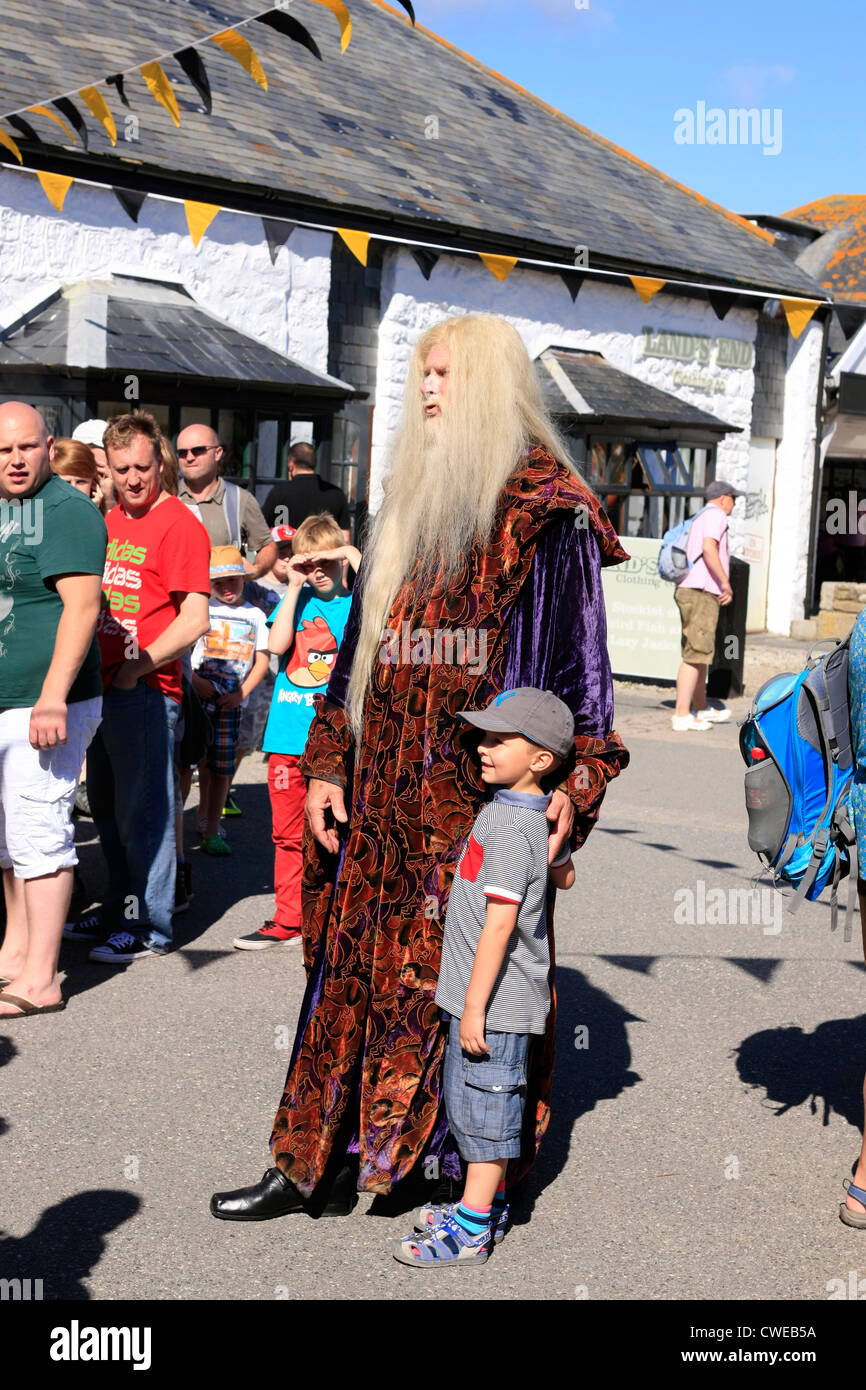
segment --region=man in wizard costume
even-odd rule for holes
[[[441,1089],[445,1030],[434,999],[450,885],[466,837],[489,794],[482,782],[471,727],[457,715],[483,709],[499,692],[524,686],[550,690],[575,714],[575,754],[548,807],[551,861],[566,842],[579,849],[595,823],[607,783],[628,764],[628,754],[612,727],[613,701],[600,568],[628,559],[604,513],[570,461],[565,444],[545,411],[532,363],[518,332],[500,317],[473,314],[441,321],[422,334],[411,358],[402,419],[391,447],[381,504],[364,555],[342,644],[310,732],[301,768],[308,781],[303,889],[305,962],[308,981],[285,1087],[271,1134],[273,1165],[255,1186],[213,1196],[210,1210],[221,1219],[260,1220],[299,1210],[329,1214],[350,1212],[358,1190],[383,1194],[418,1171],[459,1175],[459,1161],[448,1131]],[[530,1058],[521,1158],[510,1163],[510,1183],[527,1172],[548,1123],[555,1009]],[[552,961],[555,889],[549,889],[547,909]]]

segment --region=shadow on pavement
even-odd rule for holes
[[[536,1198],[564,1169],[572,1139],[579,1148],[581,1132],[574,1127],[581,1117],[591,1111],[599,1101],[613,1099],[642,1079],[631,1067],[631,1052],[626,1025],[631,1022],[643,1022],[575,969],[556,964],[556,984],[558,1005],[555,1062],[549,1126],[540,1147],[535,1164],[515,1195],[514,1222],[520,1225],[529,1220]]]
[[[765,1090],[765,1105],[773,1105],[778,1116],[808,1101],[811,1114],[817,1114],[820,1106],[823,1126],[827,1125],[833,1111],[862,1132],[864,1118],[862,1089],[866,1059],[866,1014],[857,1018],[833,1020],[820,1024],[811,1034],[796,1026],[763,1030],[746,1038],[734,1052],[739,1077],[746,1086]]]
[[[209,858],[197,849],[197,806],[188,807],[185,816],[186,857],[191,861],[194,896],[187,911],[173,920],[174,946],[183,954],[190,969],[199,970],[226,956],[235,954],[234,950],[188,949],[241,900],[273,893],[273,848],[268,790],[266,783],[237,784],[233,793],[243,815],[225,822],[226,832],[234,853],[224,858]],[[88,961],[88,952],[94,943],[63,942],[60,966],[65,973],[64,994],[67,1000],[96,987],[119,970],[140,969],[155,962],[148,961],[125,966],[106,966]],[[77,822],[77,841],[82,873],[94,902],[99,903],[106,887],[106,869],[93,821],[83,818]],[[250,911],[248,931],[261,926],[265,916],[258,909]]]
[[[29,1234],[21,1238],[7,1237],[0,1239],[0,1277],[42,1281],[42,1297],[46,1300],[88,1300],[91,1296],[82,1282],[98,1264],[106,1247],[108,1234],[131,1218],[141,1206],[139,1198],[128,1191],[100,1189],[72,1196],[47,1209]]]
[[[0,1067],[2,1067],[10,1062],[17,1054],[17,1050],[12,1039],[5,1035],[0,1035]],[[9,1125],[7,1120],[0,1115],[0,1137],[9,1131]]]

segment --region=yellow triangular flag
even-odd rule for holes
[[[479,253],[480,258],[490,272],[500,281],[504,281],[515,267],[518,261],[517,257],[497,255],[490,253]]]
[[[92,114],[103,126],[108,134],[113,146],[117,141],[117,135],[115,123],[111,112],[102,96],[95,87],[86,87],[77,93],[83,99]]]
[[[640,296],[644,304],[648,303],[652,298],[667,283],[663,280],[638,276],[629,276],[630,279],[635,289]]]
[[[348,248],[363,266],[367,266],[368,247],[372,234],[341,228],[337,228],[338,233]]]
[[[36,170],[37,176],[44,191],[49,200],[58,212],[62,211],[65,198],[68,191],[73,182],[71,177]]]
[[[28,109],[31,113],[45,116],[51,119],[61,126],[73,143],[75,143],[75,135],[68,125],[61,118],[57,113],[52,111],[47,107],[43,105],[35,105]]]
[[[342,0],[314,0],[315,3],[322,4],[332,12],[338,19],[341,35],[341,52],[345,52],[351,39],[352,29],[351,17]]]
[[[219,205],[189,200],[185,200],[184,204],[190,235],[195,246],[197,247],[217,213],[221,210]]]
[[[23,163],[23,159],[19,148],[16,142],[4,131],[0,128],[0,145],[6,148],[15,156],[19,163]]]
[[[798,338],[819,305],[820,301],[804,300],[796,300],[780,299],[784,311],[790,332],[794,339]]]
[[[158,62],[153,61],[141,67],[140,71],[154,99],[168,111],[176,125],[180,126],[180,116],[177,101],[168,78],[164,71]]]
[[[232,28],[210,36],[211,40],[226,51],[239,62],[261,87],[267,90],[268,85],[267,78],[256,53],[245,37]]]

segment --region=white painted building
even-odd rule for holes
[[[111,147],[100,128],[91,128],[89,152],[52,144],[50,168],[74,178],[60,213],[50,206],[32,170],[45,166],[44,145],[20,141],[25,167],[0,165],[0,396],[29,383],[33,400],[64,395],[75,417],[131,402],[158,408],[171,429],[198,417],[235,432],[237,472],[259,490],[282,472],[289,440],[314,435],[323,469],[344,486],[359,516],[377,507],[388,440],[397,421],[409,355],[421,331],[445,315],[475,311],[500,313],[517,327],[543,375],[545,350],[556,347],[572,376],[562,416],[597,494],[612,500],[623,537],[659,535],[658,527],[697,505],[704,482],[719,476],[748,491],[732,517],[732,553],[751,562],[748,627],[785,633],[804,610],[810,564],[818,398],[823,364],[824,304],[795,340],[777,306],[780,298],[827,300],[817,283],[773,246],[771,235],[676,184],[373,0],[357,0],[352,44],[333,57],[333,16],[313,5],[294,10],[320,45],[323,63],[295,45],[287,68],[284,36],[263,28],[253,36],[270,81],[263,96],[222,51],[206,51],[218,129],[194,102],[182,99],[179,129],[131,77],[126,90],[143,123],[136,145]],[[62,363],[49,349],[52,293],[72,303],[75,285],[114,275],[183,287],[192,302],[259,346],[290,360],[311,390],[279,399],[275,381],[245,398],[239,381],[197,368],[172,386],[153,353],[134,400],[124,391],[123,344],[89,333],[98,360]],[[13,64],[9,103],[24,106],[128,65],[129,27],[159,22],[166,48],[196,41],[189,17],[150,0],[124,11],[124,34],[113,32],[120,0],[82,0],[79,9],[95,34],[93,53],[48,42],[57,12],[36,0],[32,32],[19,26],[9,44],[29,52],[30,65]],[[580,411],[582,373],[633,398],[627,411]],[[182,198],[201,199],[223,208],[196,247],[187,227]],[[516,256],[518,266],[500,283],[479,260],[480,251]],[[336,227],[370,233],[366,266],[349,252]],[[645,304],[628,276],[657,277],[665,286]],[[140,200],[135,222],[110,188]],[[277,245],[265,235],[263,217],[285,224]],[[573,270],[575,244],[586,247],[585,269]],[[567,280],[583,277],[574,299]]]

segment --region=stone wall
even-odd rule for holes
[[[791,637],[816,640],[827,638],[844,639],[850,632],[859,614],[866,605],[866,584],[841,582],[827,582],[821,585],[819,614],[809,619],[793,621],[791,628]]]

